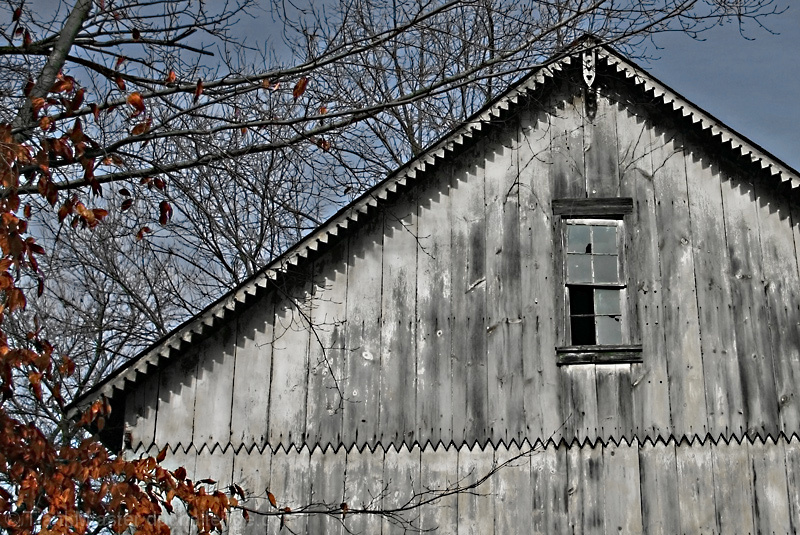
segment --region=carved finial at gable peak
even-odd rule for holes
[[[588,88],[591,87],[595,81],[596,73],[596,48],[590,48],[592,49],[582,51],[582,64],[583,78]]]

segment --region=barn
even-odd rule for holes
[[[799,174],[691,103],[612,49],[586,38],[546,65],[539,67],[478,114],[342,210],[262,271],[161,340],[75,403],[79,408],[104,395],[115,409],[102,438],[129,456],[151,455],[167,446],[169,467],[186,466],[190,476],[240,484],[248,493],[249,523],[236,514],[230,533],[276,533],[282,528],[266,495],[268,488],[281,507],[310,511],[332,508],[337,515],[289,515],[283,528],[295,533],[402,533],[406,529],[434,529],[439,533],[664,533],[796,533],[800,524],[800,277],[797,252],[800,239]],[[397,514],[342,516],[340,505]],[[191,531],[185,517],[171,520],[177,533]]]

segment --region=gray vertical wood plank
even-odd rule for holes
[[[557,445],[550,441],[546,447],[538,443],[536,450],[531,456],[531,475],[532,505],[531,532],[540,535],[548,535],[554,533],[566,533],[569,522],[568,512],[567,455],[567,448],[566,444]]]
[[[379,510],[382,506],[382,495],[384,491],[383,467],[384,455],[383,449],[379,446],[372,453],[367,447],[360,453],[353,447],[347,454],[346,466],[345,501],[351,509],[360,509]],[[380,533],[382,520],[378,515],[356,515],[348,516],[345,522],[345,529],[353,533]]]
[[[231,443],[237,449],[243,446],[249,450],[254,446],[263,448],[267,441],[269,401],[269,390],[272,362],[273,332],[275,313],[275,302],[274,293],[270,292],[244,311],[237,319],[237,335],[235,365],[233,402],[231,414]]]
[[[196,378],[193,438],[194,445],[199,451],[204,444],[209,448],[219,445],[225,447],[230,443],[231,427],[231,411],[234,388],[234,377],[236,330],[236,323],[227,323],[220,328],[206,341],[199,348],[200,357],[197,365]]]
[[[458,451],[455,447],[448,449],[441,445],[437,448],[428,447],[421,451],[421,464],[420,483],[423,491],[430,491],[434,493],[440,493],[454,487],[458,484]],[[453,535],[457,533],[458,519],[458,495],[451,495],[421,509],[419,513],[419,528],[423,531],[430,530],[438,534]]]
[[[554,198],[586,198],[586,194],[583,121],[584,103],[583,96],[566,89],[555,100],[552,110],[552,164],[551,169]]]
[[[585,439],[594,440],[598,435],[599,428],[598,419],[598,406],[596,372],[596,365],[580,365],[576,366],[563,366],[558,369],[561,377],[561,409],[565,419],[563,427],[563,434],[567,440],[578,439],[581,443]]]
[[[479,144],[460,159],[465,164],[455,170],[451,187],[452,271],[452,331],[453,349],[451,362],[452,382],[452,405],[461,409],[453,411],[453,442],[459,446],[465,440],[471,444],[485,436],[487,395],[485,313],[486,280],[485,275],[485,220],[483,150]]]
[[[400,197],[386,211],[384,216],[383,275],[381,314],[381,380],[379,398],[379,418],[378,439],[384,447],[405,443],[409,445],[414,442],[416,399],[416,380],[417,374],[415,353],[417,254],[417,190],[399,192]]]
[[[757,440],[747,447],[750,458],[753,490],[753,501],[754,519],[757,533],[771,533],[782,534],[790,532],[790,520],[785,453],[782,440],[776,443],[771,440],[764,442]]]
[[[737,355],[730,283],[730,274],[725,241],[725,229],[720,185],[721,181],[719,168],[710,164],[708,157],[695,146],[689,145],[686,159],[693,254],[700,326],[702,359],[705,384],[709,432],[716,437],[722,434],[736,433],[740,436],[746,425],[744,418],[744,402]]]
[[[490,486],[485,483],[476,489],[475,493],[460,493],[457,498],[458,520],[458,535],[482,535],[494,533],[494,498],[488,494]],[[462,485],[469,485],[488,474],[492,467],[493,453],[490,445],[483,452],[477,444],[471,448],[465,445],[458,450],[458,478]]]
[[[678,480],[681,527],[681,533],[709,534],[716,533],[715,503],[715,491],[713,465],[711,453],[710,440],[702,445],[698,439],[691,444],[683,442],[676,446],[676,461]]]
[[[533,491],[531,475],[531,464],[529,456],[520,455],[531,448],[525,441],[522,449],[514,443],[507,448],[501,445],[496,448],[494,463],[499,467],[507,462],[491,480],[491,492],[495,500],[495,524],[494,531],[498,534],[526,534],[530,532],[531,505],[533,501]]]
[[[319,448],[314,449],[310,456],[310,503],[313,511],[327,510],[340,507],[344,500],[344,493],[346,462],[346,450],[342,448],[335,452],[332,446],[323,451]],[[341,533],[342,529],[341,519],[339,515],[334,517],[320,514],[315,514],[308,517],[308,534],[324,533],[328,534]]]
[[[767,315],[762,278],[758,222],[755,190],[749,179],[734,176],[721,182],[726,233],[730,263],[732,304],[737,317],[734,326],[744,401],[744,414],[748,436],[775,434],[778,429],[779,418],[772,353],[768,334],[763,328],[763,320]]]
[[[592,447],[588,443],[581,447],[574,441],[567,453],[568,466],[567,470],[568,478],[568,509],[570,533],[599,534],[604,533],[604,503],[602,457],[602,446]]]
[[[417,377],[416,412],[417,425],[416,438],[423,446],[430,441],[436,442],[441,439],[446,445],[452,438],[452,421],[454,408],[459,412],[463,406],[455,406],[451,401],[451,346],[453,322],[450,317],[452,294],[451,269],[451,242],[450,185],[453,173],[453,166],[447,165],[441,168],[428,186],[419,192],[418,220],[417,281],[417,316],[416,337],[417,359],[416,371]]]
[[[649,534],[662,535],[681,533],[681,521],[679,495],[683,491],[683,487],[679,487],[676,463],[675,444],[672,440],[666,444],[660,441],[655,443],[648,440],[639,446],[639,465],[641,496],[641,507],[644,532]]]
[[[269,517],[260,513],[268,513],[274,511],[267,498],[266,492],[269,486],[272,452],[268,446],[262,453],[255,447],[249,452],[242,448],[234,458],[233,465],[233,481],[243,489],[246,498],[240,501],[241,505],[251,510],[248,521],[238,512],[232,517],[230,531],[231,535],[262,535],[267,532]]]
[[[753,494],[748,452],[748,443],[745,438],[740,445],[733,441],[729,444],[721,441],[711,447],[714,472],[717,530],[720,534],[731,533],[754,533],[753,506]]]
[[[304,446],[299,451],[293,447],[286,450],[280,447],[273,453],[271,460],[269,490],[274,495],[279,510],[288,507],[293,511],[299,511],[309,505],[310,495],[309,481],[310,473],[310,453],[308,447]],[[297,514],[285,515],[285,526],[294,533],[301,534],[305,533],[307,529],[308,519],[307,515]],[[267,533],[272,534],[282,533],[279,518],[273,518],[268,524]]]
[[[798,308],[800,300],[800,282],[792,225],[790,201],[792,190],[790,185],[760,178],[755,182],[761,246],[764,291],[767,304],[767,324],[773,357],[776,393],[782,430],[789,435],[800,430],[800,392],[798,388],[800,381],[800,334]],[[758,323],[763,331],[765,326],[763,321]]]
[[[386,486],[386,495],[384,499],[384,508],[389,510],[403,507],[412,503],[415,495],[425,490],[420,478],[420,447],[415,445],[410,449],[404,444],[396,451],[392,448],[386,451],[384,458],[384,482]],[[388,535],[406,535],[408,526],[402,522],[397,522],[385,517],[382,522],[382,533]],[[410,521],[418,527],[420,523],[413,520],[419,520],[420,511],[413,511],[402,514],[403,520]],[[455,448],[452,455],[457,456]],[[428,507],[437,507],[433,505]],[[455,470],[451,473],[455,474]]]
[[[308,368],[308,354],[310,339],[309,315],[310,287],[310,280],[297,286],[286,287],[280,300],[275,307],[275,319],[272,367],[270,390],[268,440],[273,449],[280,445],[286,448],[292,445],[301,445],[305,442]]]
[[[616,108],[609,100],[605,88],[598,86],[585,89],[585,101],[594,101],[596,106],[589,105],[590,108],[594,108],[592,113],[584,113],[584,143],[586,187],[588,197],[618,197],[620,192],[620,184],[616,124]]]
[[[634,416],[635,426],[641,439],[649,437],[654,440],[660,436],[668,437],[672,432],[671,423],[668,372],[668,355],[665,347],[662,278],[659,254],[658,224],[656,216],[652,154],[653,149],[652,128],[643,109],[638,108],[623,99],[618,105],[617,124],[620,182],[621,195],[634,198],[634,210],[630,217],[629,237],[631,248],[626,255],[629,278],[633,287],[629,289],[629,299],[635,299],[643,352],[643,363],[631,365]]]
[[[544,110],[532,108],[522,113],[520,128],[519,169],[521,283],[520,288],[523,319],[522,332],[525,419],[530,431],[529,438],[534,442],[538,437],[544,442],[560,430],[563,420],[560,410],[557,366],[555,362],[555,285],[552,212],[551,207],[552,194],[549,169],[551,160],[549,117]]]
[[[639,463],[638,442],[634,439],[630,446],[623,442],[618,446],[610,442],[602,451],[604,510],[605,535],[630,534],[643,533]]]
[[[522,329],[520,294],[520,239],[519,214],[518,119],[507,120],[502,130],[493,134],[486,148],[485,188],[486,202],[486,316],[489,436],[496,445],[498,441],[521,440],[524,428]]]
[[[346,400],[344,405],[342,434],[345,445],[369,443],[373,447],[378,435],[380,370],[381,300],[383,240],[383,213],[373,214],[367,222],[350,235],[349,241],[347,283],[346,364],[343,382]]]
[[[598,426],[599,436],[605,441],[612,437],[618,442],[624,437],[630,440],[634,437],[633,389],[632,385],[630,365],[597,365],[596,371]]]
[[[197,453],[195,460],[195,480],[211,480],[215,483],[206,483],[205,487],[210,494],[218,490],[224,493],[228,492],[228,488],[233,481],[234,460],[235,454],[234,450],[230,448],[223,452],[220,448],[216,448],[213,452],[207,446]]]
[[[784,441],[785,461],[787,481],[789,509],[791,528],[791,533],[796,533],[800,528],[800,441],[795,434],[790,440]]]
[[[158,401],[159,375],[157,372],[148,376],[126,397],[125,410],[125,430],[130,433],[131,441],[131,451],[135,451],[140,448],[148,448],[155,442],[155,430]]]
[[[670,130],[655,130],[656,141],[653,153],[654,181],[657,223],[659,230],[659,247],[663,281],[664,325],[666,340],[666,351],[669,356],[670,405],[672,413],[675,436],[704,434],[707,425],[704,383],[692,249],[693,245],[689,214],[686,176],[685,155],[679,141],[673,138]]]
[[[182,358],[161,370],[160,374],[158,410],[156,425],[156,443],[160,449],[167,445],[173,449],[180,444],[185,448],[191,444],[192,438],[197,370],[199,344]]]
[[[342,415],[345,404],[344,394],[345,336],[347,277],[347,239],[338,240],[321,258],[315,260],[311,317],[313,326],[309,348],[309,371],[306,428],[306,441],[312,447],[317,444],[324,448],[329,444],[338,445],[341,439],[342,427]]]

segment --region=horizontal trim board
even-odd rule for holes
[[[580,199],[576,198],[568,199],[554,199],[552,202],[552,210],[554,215],[569,216],[596,216],[625,215],[633,212],[633,198],[618,198],[602,198]]]
[[[581,364],[611,364],[642,363],[642,345],[582,346],[568,346],[556,348],[558,366]]]

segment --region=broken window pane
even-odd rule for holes
[[[570,315],[593,315],[595,312],[593,294],[593,289],[590,287],[573,286],[569,288],[570,310]]]
[[[571,316],[571,339],[573,345],[595,345],[596,343],[594,319],[592,316]]]
[[[591,253],[591,240],[590,227],[585,225],[568,225],[568,236],[567,240],[569,253]]]

